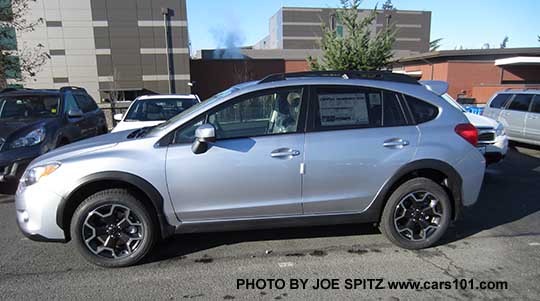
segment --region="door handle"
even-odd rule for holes
[[[389,148],[402,148],[409,145],[410,144],[409,141],[406,140],[401,138],[394,138],[384,141],[383,146]]]
[[[291,149],[289,148],[282,148],[272,151],[271,154],[270,154],[272,158],[288,158],[301,155],[300,154],[300,151]]]

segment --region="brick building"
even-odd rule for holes
[[[540,90],[540,48],[508,48],[502,49],[452,50],[431,52],[399,59],[394,66],[394,72],[404,73],[425,80],[443,80],[449,83],[449,93],[455,98],[461,97],[474,98],[476,103],[483,104],[497,91],[511,88],[516,89],[534,88]]]

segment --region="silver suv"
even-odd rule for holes
[[[378,223],[381,230],[394,244],[407,249],[425,248],[436,244],[463,208],[476,202],[483,180],[485,159],[476,148],[477,132],[462,112],[440,97],[441,91],[432,91],[407,76],[381,72],[309,72],[272,75],[260,81],[235,86],[187,110],[159,126],[109,134],[60,148],[37,159],[26,170],[16,196],[17,219],[21,229],[30,239],[66,242],[72,238],[82,255],[95,264],[108,267],[131,265],[141,260],[158,240],[179,233],[363,222]]]
[[[504,127],[510,140],[525,143],[540,145],[540,90],[506,90],[495,94],[489,102],[483,112],[483,115],[499,121]]]

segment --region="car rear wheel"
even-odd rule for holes
[[[71,228],[71,235],[83,257],[94,264],[105,267],[121,267],[135,264],[148,254],[154,243],[156,236],[155,225],[148,211],[140,201],[126,190],[122,189],[109,189],[95,194],[86,199],[76,210],[72,219]]]
[[[388,200],[381,217],[380,230],[391,242],[403,248],[410,249],[419,249],[431,247],[437,243],[447,230],[451,219],[451,203],[448,195],[442,187],[430,179],[424,178],[416,178],[406,182],[401,185],[393,192]]]

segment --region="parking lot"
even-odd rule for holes
[[[441,246],[421,251],[409,251],[397,248],[382,237],[378,230],[370,225],[352,225],[224,233],[194,234],[178,236],[159,244],[146,262],[136,267],[112,270],[98,268],[84,261],[76,252],[73,245],[35,243],[27,239],[18,231],[15,220],[13,197],[0,195],[0,285],[1,299],[55,298],[70,299],[79,297],[117,299],[121,298],[162,299],[251,299],[257,297],[276,299],[363,297],[388,299],[407,298],[505,298],[534,299],[539,295],[540,233],[540,150],[519,146],[510,151],[505,162],[488,168],[479,202],[447,234]],[[508,290],[424,290],[356,289],[318,290],[310,288],[296,290],[286,289],[237,289],[237,279],[260,279],[309,278],[311,282],[321,278],[383,278],[387,280],[418,280],[441,281],[457,279],[473,279],[477,281],[508,281]]]

